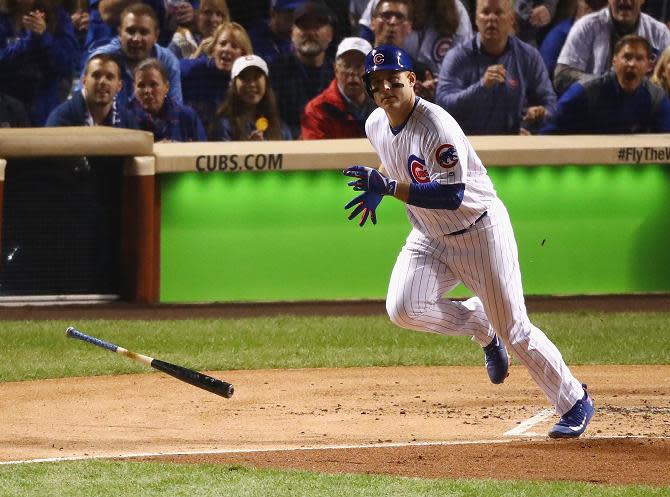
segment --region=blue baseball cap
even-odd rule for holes
[[[293,11],[308,1],[306,0],[272,0],[272,9],[280,11]]]

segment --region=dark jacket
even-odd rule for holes
[[[22,103],[18,100],[8,95],[0,93],[0,128],[30,127],[31,125],[29,117]]]
[[[204,56],[195,59],[180,59],[182,92],[184,104],[193,108],[201,119],[205,129],[209,130],[215,119],[216,111],[226,97],[230,81],[230,74],[219,70],[211,58]]]
[[[51,110],[59,104],[61,84],[64,79],[70,80],[78,55],[78,47],[72,23],[66,11],[60,8],[54,11],[57,18],[55,33],[46,31],[41,35],[37,35],[30,31],[15,32],[12,17],[0,14],[0,91],[9,94],[22,102],[28,111],[33,125],[43,126]]]
[[[281,118],[290,127],[293,138],[298,138],[300,131],[300,118],[307,102],[323,91],[330,83],[334,76],[333,69],[333,60],[327,56],[320,68],[305,67],[294,54],[289,54],[278,59],[276,63],[271,66],[269,72],[272,87],[276,94]]]
[[[559,98],[557,111],[549,123],[541,130],[541,134],[618,134],[641,133],[670,133],[670,102],[664,92],[646,79],[633,93],[625,93],[618,82],[614,73],[610,72],[583,84],[575,83]]]
[[[50,114],[45,125],[50,127],[63,126],[82,126],[91,125],[88,121],[89,113],[83,96],[80,90],[73,93],[72,98],[64,102],[55,108]],[[137,124],[134,115],[123,105],[117,105],[116,99],[112,109],[105,120],[103,125],[114,127],[123,128],[137,129]]]
[[[139,103],[136,99],[133,104],[133,112],[136,118],[139,129],[152,132],[154,136],[154,141],[158,141],[165,140],[179,142],[201,142],[208,141],[201,121],[194,110],[190,107],[178,104],[173,101],[168,97],[165,100],[159,116],[155,117],[143,110]]]

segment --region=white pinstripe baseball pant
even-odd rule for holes
[[[499,199],[494,199],[487,214],[473,227],[463,234],[436,239],[428,238],[416,229],[412,230],[396,261],[391,277],[386,303],[387,311],[392,321],[400,327],[420,331],[452,335],[470,336],[483,347],[490,342],[495,331],[515,357],[527,368],[531,376],[562,416],[584,395],[582,385],[571,373],[560,352],[541,330],[533,325],[528,318],[524,301],[516,242],[507,210]],[[443,294],[453,289],[460,281],[477,296],[463,302],[453,301],[443,298]]]

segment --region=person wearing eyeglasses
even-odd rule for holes
[[[361,138],[365,137],[365,121],[375,107],[374,103],[367,97],[363,80],[364,64],[365,56],[373,49],[368,41],[359,37],[349,37],[343,39],[338,46],[334,68],[334,77],[327,89],[308,102],[301,117],[301,138],[306,140],[313,139]]]

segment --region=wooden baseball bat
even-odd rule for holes
[[[88,335],[80,331],[73,327],[67,327],[66,334],[68,337],[78,339],[116,353],[161,371],[189,384],[229,399],[234,394],[234,388],[232,384],[217,379],[194,370],[170,363],[131,351],[107,341]]]

